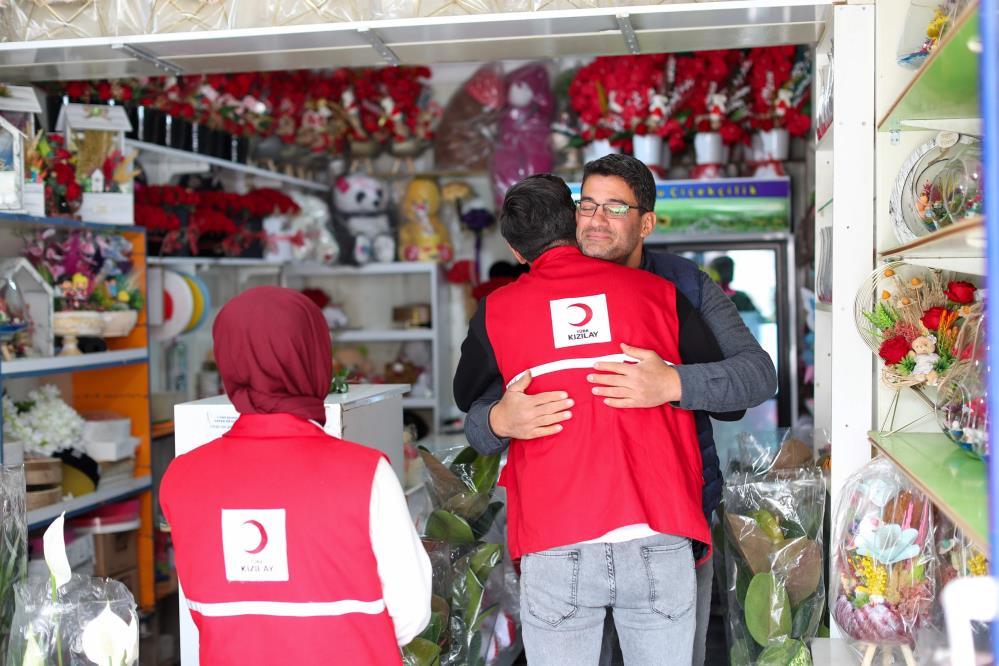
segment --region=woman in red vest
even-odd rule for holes
[[[200,661],[204,664],[401,664],[400,649],[424,628],[430,618],[431,570],[429,560],[413,527],[401,487],[385,457],[377,451],[327,435],[321,427],[325,420],[324,402],[333,373],[330,334],[320,310],[301,293],[277,287],[258,287],[240,294],[221,309],[213,329],[215,357],[228,396],[241,415],[227,434],[172,461],[159,490],[161,505],[172,530],[178,576],[199,633]]]

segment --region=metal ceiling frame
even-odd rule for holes
[[[817,42],[833,0],[723,0],[629,7],[626,13],[619,8],[530,12],[390,20],[196,32],[24,42],[0,43],[0,79],[12,82],[159,75],[163,72],[214,73],[292,69],[484,61],[496,59],[532,59],[587,55],[614,55]]]

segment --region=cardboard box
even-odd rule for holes
[[[130,569],[132,570],[119,573],[110,577],[121,582],[129,589],[133,597],[136,601],[138,603],[140,592],[139,573],[137,568]]]
[[[95,575],[105,577],[117,577],[117,574],[133,569],[137,566],[137,529],[128,531],[99,534],[94,534]]]

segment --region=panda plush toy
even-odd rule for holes
[[[335,182],[333,190],[333,199],[337,237],[341,250],[341,260],[345,263],[363,265],[373,260],[382,261],[393,261],[395,257],[395,237],[391,229],[391,220],[388,212],[390,199],[388,186],[372,177],[362,174],[340,175]]]

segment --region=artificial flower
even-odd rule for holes
[[[72,574],[72,570],[69,564],[66,552],[64,534],[65,511],[48,526],[43,536],[43,544],[44,558],[50,573],[54,592],[70,581]]]
[[[133,618],[127,623],[111,610],[109,601],[100,614],[84,627],[81,638],[82,649],[85,655],[91,662],[100,666],[107,664],[114,666],[131,666],[136,660],[138,653],[138,624]]]
[[[964,304],[972,303],[975,297],[975,293],[977,289],[972,283],[965,281],[950,281],[944,293],[953,303]]]
[[[879,349],[879,356],[886,361],[887,365],[894,365],[901,362],[911,350],[910,344],[904,337],[896,336],[882,342]]]
[[[858,533],[856,537],[857,553],[862,556],[869,556],[881,563],[888,565],[894,564],[914,557],[920,553],[920,546],[916,544],[918,533],[916,529],[910,528],[903,530],[901,526],[896,524],[885,524],[878,527],[871,533]]]
[[[930,308],[924,313],[920,320],[923,325],[930,331],[936,331],[939,326],[941,318],[947,311],[947,309],[940,306]]]

